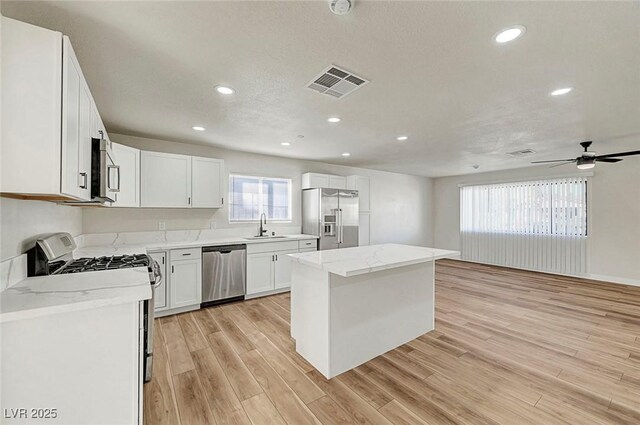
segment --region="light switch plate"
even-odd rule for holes
[[[166,230],[166,223],[162,221],[158,222],[158,230]]]

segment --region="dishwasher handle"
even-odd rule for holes
[[[210,246],[205,246],[202,248],[202,252],[219,252],[223,254],[227,254],[231,252],[231,251],[240,250],[246,250],[246,245],[244,244],[239,244],[237,245],[232,245]]]

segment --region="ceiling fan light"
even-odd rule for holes
[[[578,159],[577,164],[577,168],[581,170],[586,170],[591,169],[595,167],[595,158],[583,158],[585,157]]]

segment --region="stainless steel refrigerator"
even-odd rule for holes
[[[354,190],[321,188],[303,189],[302,204],[302,233],[319,236],[319,250],[335,249],[358,246],[359,234],[359,206],[358,191]]]

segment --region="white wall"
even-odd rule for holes
[[[115,142],[147,150],[220,158],[224,160],[228,172],[252,175],[291,178],[293,182],[293,225],[301,227],[300,213],[301,175],[305,172],[320,172],[347,176],[354,174],[369,176],[371,188],[371,244],[393,242],[427,246],[432,245],[432,180],[428,178],[300,160],[247,153],[222,149],[114,134],[110,134],[111,139]],[[83,215],[83,233],[92,233],[158,230],[158,221],[165,221],[167,230],[209,228],[213,219],[217,229],[237,229],[239,234],[245,234],[249,226],[253,232],[257,225],[228,223],[228,209],[151,209],[147,208],[107,209],[85,208]],[[277,226],[270,225],[266,228],[278,230]]]
[[[640,159],[628,158],[617,164],[599,164],[594,170],[594,175],[590,180],[588,227],[588,273],[594,278],[617,281],[627,283],[640,284]],[[459,217],[460,205],[458,184],[476,183],[519,179],[523,180],[548,177],[576,172],[575,168],[566,165],[561,171],[544,166],[440,178],[434,179],[434,246],[439,248],[460,250]]]
[[[1,197],[0,202],[0,261],[22,254],[33,245],[34,241],[41,235],[61,231],[70,233],[74,236],[80,235],[82,228],[82,209],[75,207],[58,205],[52,202],[23,200]]]

